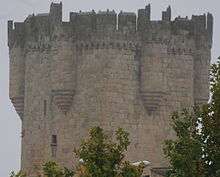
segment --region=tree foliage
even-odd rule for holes
[[[211,72],[211,102],[201,107],[197,107],[192,111],[183,110],[183,111],[178,113],[174,113],[172,117],[172,126],[177,135],[176,140],[166,140],[165,143],[164,152],[167,157],[170,161],[171,167],[172,169],[167,176],[174,177],[220,177],[220,57],[218,62],[212,65]]]
[[[73,177],[74,175],[74,174],[73,170],[68,169],[64,167],[65,168],[61,168],[56,162],[53,162],[51,161],[46,163],[42,166],[44,177]],[[26,177],[28,176],[24,173],[22,173],[21,171],[16,174],[13,171],[10,176],[11,177]],[[40,175],[39,177],[41,177]]]
[[[165,141],[165,146],[164,151],[166,156],[169,158],[172,169],[169,173],[169,177],[203,177],[202,153],[203,153],[202,149],[202,145],[199,136],[199,129],[195,128],[199,125],[198,124],[196,120],[196,114],[191,113],[186,110],[184,110],[180,113],[174,113],[172,117],[172,122],[173,122],[172,126],[175,132],[177,137],[176,140],[169,140]]]
[[[68,169],[64,167],[64,168],[59,167],[55,162],[47,162],[47,163],[43,165],[43,169],[44,175],[46,177],[72,177],[74,176],[74,172],[73,171]]]
[[[220,177],[220,56],[217,63],[212,65],[211,72],[211,90],[212,96],[210,104],[207,105],[203,107],[200,117],[201,117],[201,122],[200,122],[202,126],[201,133],[201,140],[203,143],[204,157],[205,175],[208,177]]]
[[[83,159],[83,162],[78,169],[78,176],[81,177],[137,177],[141,176],[143,168],[141,167],[136,167],[132,165],[127,161],[123,161],[125,155],[124,154],[130,142],[128,136],[130,135],[122,129],[118,129],[115,134],[116,138],[116,142],[113,142],[112,138],[107,136],[100,127],[95,127],[91,129],[89,138],[83,142],[78,150],[74,150],[78,158]]]

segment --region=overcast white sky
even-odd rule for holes
[[[7,20],[12,19],[15,21],[23,21],[29,14],[36,13],[41,13],[49,11],[50,0],[0,0],[0,177],[8,177],[11,170],[18,170],[20,166],[20,141],[21,123],[12,105],[9,100],[8,93],[9,64],[7,41]],[[137,12],[137,9],[142,8],[150,2],[152,6],[152,19],[161,19],[161,13],[163,9],[164,11],[169,4],[172,8],[172,16],[173,18],[179,15],[191,17],[192,14],[201,14],[209,12],[213,13],[214,17],[214,42],[212,56],[213,62],[220,54],[220,9],[219,11],[220,4],[220,0],[63,0],[63,15],[65,20],[68,20],[69,12],[72,11],[80,11],[78,10],[87,11],[93,9],[97,10],[114,9],[118,12],[121,10],[128,11]]]

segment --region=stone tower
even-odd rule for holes
[[[194,16],[190,19],[178,17],[171,21],[171,7],[162,13],[162,21],[152,21],[150,17],[151,13],[150,5],[138,10],[138,14],[121,11],[118,15],[113,11],[70,12],[70,22],[62,22],[62,3],[52,3],[49,13],[28,16],[23,22],[8,21],[8,42],[10,57],[10,98],[22,122],[22,154],[21,167],[30,177],[40,173],[40,165],[49,160],[54,160],[69,168],[74,160],[72,150],[79,145],[82,138],[86,137],[89,128],[98,125],[102,127],[111,134],[117,127],[122,127],[130,133],[131,144],[128,151],[128,159],[132,161],[147,160],[152,163],[145,173],[153,176],[161,173],[168,164],[163,155],[162,144],[164,140],[175,136],[169,125],[170,114],[174,111],[197,104],[206,103],[209,97],[209,68],[211,56],[210,52],[212,44],[213,18],[211,14],[206,15]]]

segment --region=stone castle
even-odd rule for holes
[[[120,126],[130,133],[131,144],[128,151],[127,158],[132,161],[149,160],[151,164],[146,171],[146,175],[155,176],[161,176],[164,169],[168,164],[164,157],[162,148],[164,140],[175,137],[169,123],[171,112],[197,104],[206,103],[209,97],[209,67],[210,63],[213,29],[213,17],[210,13],[197,16],[193,15],[191,19],[178,17],[171,21],[171,7],[162,13],[162,21],[151,21],[151,9],[150,5],[138,10],[138,16],[134,13],[121,11],[118,15],[113,11],[70,12],[70,21],[66,22],[62,21],[62,3],[52,3],[49,13],[28,16],[23,22],[8,21],[8,42],[10,57],[10,99],[22,121],[22,152],[21,169],[27,172],[29,176],[34,176],[40,173],[41,164],[49,160],[54,160],[64,166],[70,167],[77,159],[73,159],[73,148],[78,146],[83,138],[88,135],[88,129],[97,125],[101,126],[110,134]]]

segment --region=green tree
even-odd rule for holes
[[[174,113],[172,117],[172,126],[175,132],[177,137],[176,140],[169,140],[165,141],[165,146],[164,150],[165,154],[168,158],[169,159],[172,170],[170,171],[168,176],[173,177],[203,177],[204,167],[203,169],[202,158],[203,151],[202,149],[202,145],[199,136],[199,129],[195,128],[198,126],[197,117],[197,115],[186,110],[184,110],[180,113]]]
[[[74,176],[74,172],[73,171],[66,168],[62,168],[58,166],[55,162],[47,162],[47,163],[43,165],[43,170],[45,177],[72,177]]]
[[[49,162],[48,162],[43,165],[43,169],[44,177],[72,177],[74,176],[74,172],[73,171],[66,168],[62,168],[58,165],[57,164],[57,163],[51,161]],[[11,172],[10,177],[26,177],[28,176],[24,173],[22,173],[21,171],[16,174],[13,172]]]
[[[122,168],[118,176],[121,177],[140,177],[142,175],[143,171],[143,166],[140,165],[139,167],[134,166],[130,164],[130,163],[126,161],[126,162],[123,163]]]
[[[201,140],[203,144],[203,148],[204,152],[203,156],[204,160],[205,173],[206,177],[220,177],[220,58],[219,56],[217,63],[212,65],[211,72],[211,93],[212,95],[211,100],[209,104],[204,106],[201,112],[200,117],[200,124],[202,125],[201,132]]]
[[[220,57],[217,63],[212,65],[211,70],[211,99],[209,103],[201,107],[197,107],[191,112],[185,110],[179,113],[174,113],[172,117],[172,126],[177,135],[176,140],[165,140],[164,152],[167,158],[169,159],[172,170],[169,171],[168,176],[173,177],[220,177]]]
[[[91,129],[88,139],[83,141],[78,150],[74,150],[78,158],[83,159],[83,163],[81,165],[78,176],[83,177],[137,177],[141,176],[143,170],[142,166],[136,167],[127,161],[123,161],[125,155],[124,154],[130,142],[128,136],[130,135],[122,129],[118,129],[115,134],[116,138],[116,142],[113,142],[112,138],[107,136],[100,127],[95,127]]]

